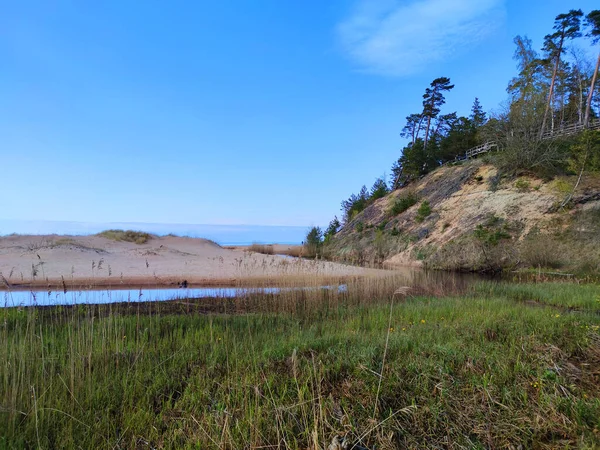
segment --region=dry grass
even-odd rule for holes
[[[274,248],[274,246],[270,244],[266,244],[254,243],[249,247],[248,247],[247,251],[264,254],[268,255],[272,255],[275,253]]]

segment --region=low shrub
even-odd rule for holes
[[[529,191],[530,187],[530,183],[527,179],[520,178],[515,181],[514,186],[519,192],[524,192]]]
[[[417,216],[416,214],[415,220],[420,223],[424,221],[431,213],[432,211],[429,202],[426,200],[421,203],[421,204],[418,210],[417,211]]]
[[[400,214],[404,212],[417,203],[418,200],[416,195],[413,192],[409,192],[396,198],[389,212],[390,216],[395,216]]]
[[[147,242],[155,236],[151,234],[145,232],[129,230],[112,229],[103,231],[97,234],[97,236],[117,241],[132,242],[139,245]]]

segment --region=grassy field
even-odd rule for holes
[[[598,448],[600,444],[600,287],[570,284],[518,285],[479,284],[471,293],[461,295],[392,297],[389,290],[339,292],[332,290],[285,293],[264,298],[265,304],[287,304],[281,311],[208,315],[192,301],[184,303],[13,309],[4,309],[0,351],[0,448],[210,448],[245,449],[274,448],[325,449],[336,434],[367,448]]]

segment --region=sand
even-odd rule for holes
[[[243,249],[225,249],[211,241],[203,239],[169,236],[153,238],[143,244],[111,240],[101,236],[12,235],[0,238],[0,289],[13,289],[48,286],[60,286],[63,282],[68,286],[175,286],[185,282],[191,286],[222,286],[274,281],[283,278],[305,277],[338,278],[365,275],[375,271],[331,262],[306,260],[276,255],[266,255],[248,252]]]

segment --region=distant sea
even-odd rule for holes
[[[90,235],[109,229],[119,229],[141,231],[159,235],[173,234],[179,236],[184,236],[204,238],[212,240],[221,245],[248,245],[256,242],[263,243],[300,244],[306,235],[309,227],[295,226],[232,225],[184,224],[136,223],[123,222],[105,223],[72,222],[66,221],[39,221],[0,219],[0,236],[8,235],[13,233],[39,235],[51,234],[72,235]]]

